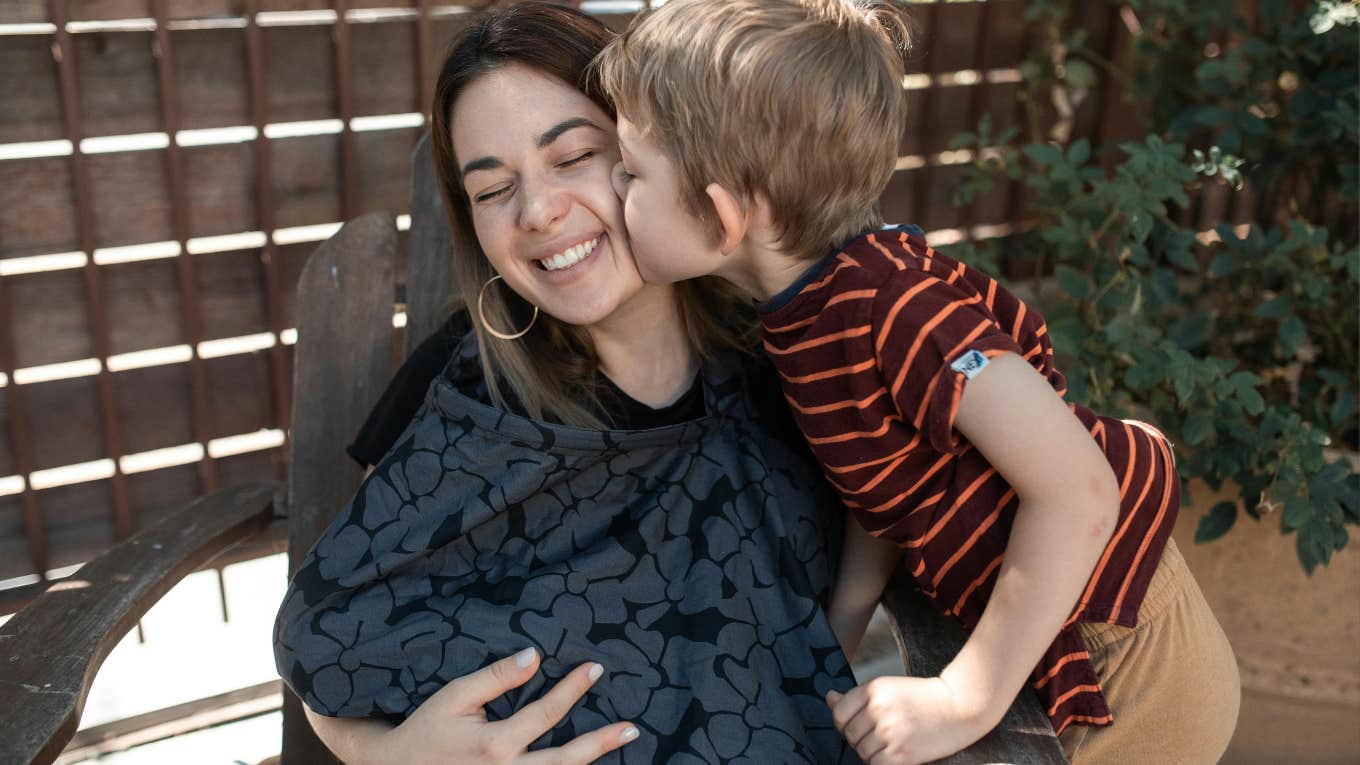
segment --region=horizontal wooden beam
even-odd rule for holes
[[[58,758],[55,764],[73,763],[165,739],[279,710],[282,703],[282,681],[277,679],[251,686],[171,706],[78,731]]]

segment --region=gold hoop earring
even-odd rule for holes
[[[488,287],[497,280],[502,279],[502,275],[496,274],[484,284],[479,293],[478,304],[479,317],[485,330],[494,337],[504,340],[515,340],[527,334],[536,321],[539,313],[538,307],[534,304],[532,317],[528,326],[517,333],[509,334],[501,332],[491,327],[485,316],[483,304],[485,293]]]

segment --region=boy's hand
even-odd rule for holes
[[[924,678],[895,676],[877,678],[843,695],[831,690],[826,697],[836,725],[864,762],[870,765],[913,765],[930,762],[958,752],[982,737],[991,728],[980,706],[962,697],[940,677]]]

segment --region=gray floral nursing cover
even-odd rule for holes
[[[474,340],[469,336],[434,383],[413,421],[316,544],[287,590],[275,627],[276,664],[281,677],[308,706],[322,715],[403,720],[444,684],[532,644],[545,657],[535,679],[487,705],[488,718],[501,720],[535,699],[582,662],[599,661],[607,672],[568,716],[531,748],[558,745],[613,721],[637,723],[642,737],[601,761],[616,763],[828,763],[859,762],[835,728],[823,697],[830,688],[846,692],[855,682],[823,611],[839,537],[835,498],[825,488],[817,469],[760,426],[742,377],[705,368],[706,418],[679,425],[640,431],[595,431],[546,424],[503,412],[464,394],[482,379]]]

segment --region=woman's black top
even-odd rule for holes
[[[378,462],[405,428],[423,401],[431,383],[447,364],[457,343],[472,330],[467,312],[460,311],[451,315],[448,321],[419,345],[398,371],[346,451],[354,459],[365,468]],[[608,377],[601,375],[599,382],[601,389],[599,399],[605,411],[597,413],[619,430],[639,430],[681,423],[702,417],[704,412],[702,392],[698,377],[681,397],[668,406],[656,409],[633,399],[616,386]],[[789,416],[781,430],[796,426]]]
[[[378,462],[409,423],[424,399],[433,380],[447,366],[455,348],[472,331],[469,314],[459,310],[419,345],[398,371],[346,450],[360,466],[366,468]],[[704,409],[701,381],[697,376],[687,392],[670,405],[657,409],[632,399],[605,376],[600,376],[601,402],[605,409],[600,415],[620,430],[640,430],[678,424],[703,417]],[[753,399],[754,411],[764,429],[811,462],[814,458],[785,403],[774,368],[762,358],[757,360],[743,360],[743,374],[754,393]],[[479,385],[475,394],[486,404],[485,388]]]
[[[322,715],[402,721],[442,686],[532,644],[544,658],[533,680],[485,705],[489,719],[504,719],[534,700],[582,662],[599,661],[606,673],[564,719],[530,748],[560,745],[612,721],[629,720],[639,727],[642,737],[601,760],[614,763],[683,762],[838,763],[859,761],[835,729],[823,694],[853,688],[854,680],[825,615],[841,528],[839,506],[815,467],[777,424],[783,399],[772,376],[743,374],[737,364],[705,364],[693,394],[699,404],[677,402],[667,424],[641,429],[588,430],[536,421],[487,405],[475,336],[452,325],[450,354],[404,427],[394,427],[423,374],[412,364],[434,364],[438,346],[404,368],[350,450],[360,460],[383,448],[384,432],[398,431],[358,491],[310,551],[289,586],[275,624],[275,658],[280,675],[304,703]]]

